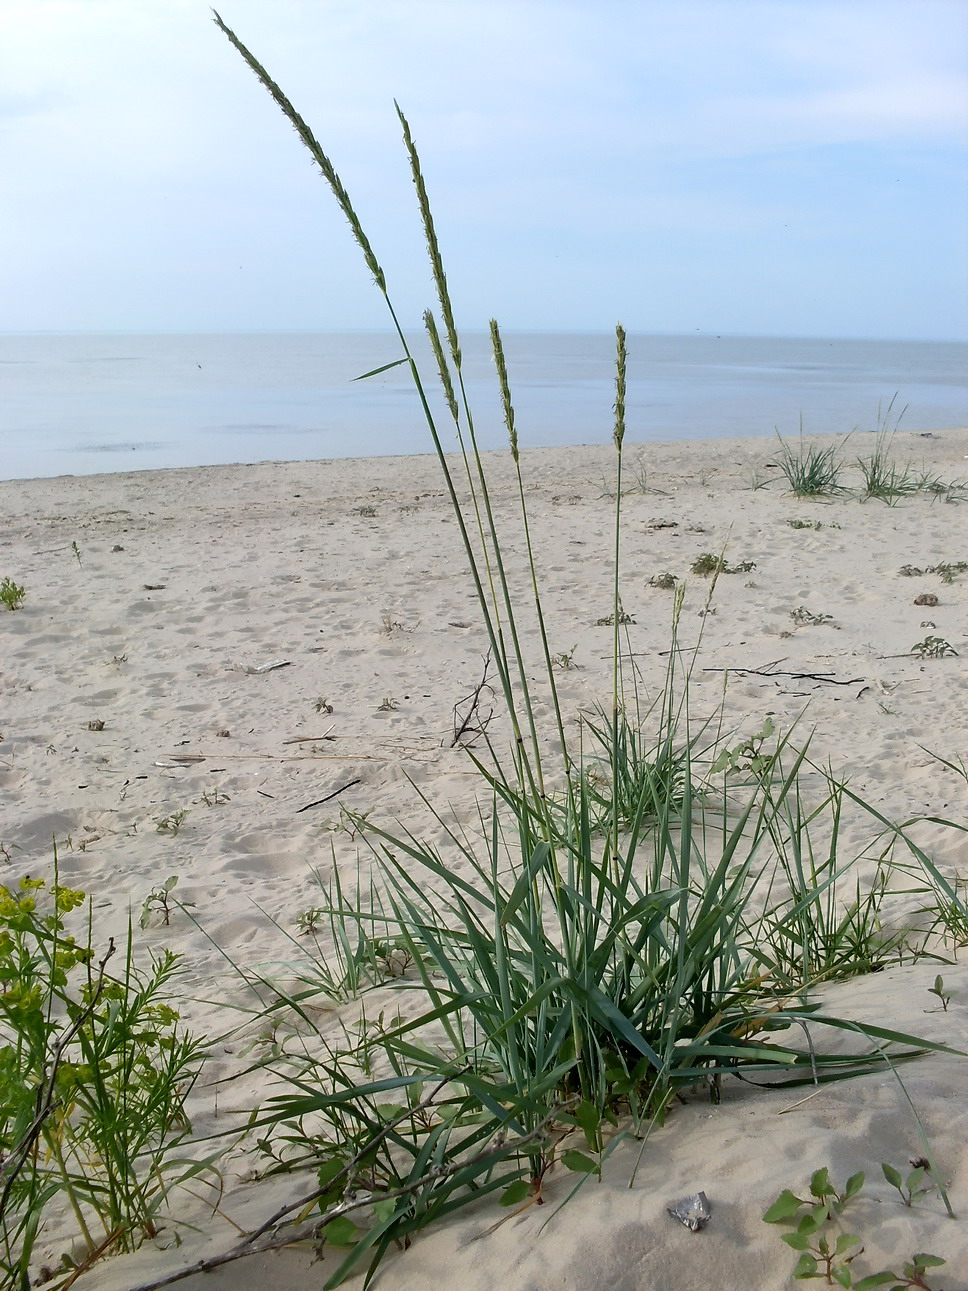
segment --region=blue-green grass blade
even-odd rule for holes
[[[354,381],[361,381],[390,370],[398,366],[411,362],[406,356],[397,360],[393,361],[371,370],[352,379]]]

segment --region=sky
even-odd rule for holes
[[[433,293],[393,100],[401,102],[420,152],[460,325],[481,329],[495,315],[506,329],[600,331],[620,320],[632,332],[968,339],[968,5],[962,0],[216,0],[222,17],[283,87],[338,169],[383,265],[403,324],[416,326]],[[386,311],[331,195],[285,119],[197,0],[0,0],[0,331],[322,331],[387,327]]]

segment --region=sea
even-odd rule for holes
[[[260,334],[0,334],[0,480],[235,463],[416,454],[432,450],[423,408],[406,365],[387,367],[402,356],[399,338],[380,332]],[[933,431],[968,425],[968,343],[634,334],[628,337],[627,443],[678,441],[891,429]],[[507,333],[503,339],[521,447],[604,443],[613,435],[615,386],[614,338],[607,334]],[[499,449],[507,443],[499,388],[486,334],[464,334],[464,381],[481,446]],[[416,334],[411,341],[445,447],[456,442],[425,338]]]

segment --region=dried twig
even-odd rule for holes
[[[799,680],[812,680],[823,683],[838,685],[852,685],[864,681],[864,677],[845,680],[836,680],[831,673],[800,672],[779,670],[771,664],[762,669],[746,668],[703,668],[704,672],[733,673],[747,675],[755,675],[769,678],[778,677],[789,677]]]
[[[492,719],[494,711],[492,703],[485,714],[482,710],[482,702],[493,700],[494,692],[488,681],[488,675],[491,662],[490,649],[483,659],[483,673],[480,681],[471,692],[455,704],[453,710],[454,732],[450,747],[457,747],[465,737],[483,735]]]
[[[349,788],[361,783],[361,778],[356,778],[345,784],[322,799],[314,801],[296,809],[296,814],[330,801]]]

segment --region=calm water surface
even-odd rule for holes
[[[255,335],[0,335],[0,478],[7,479],[227,463],[420,453],[432,449],[419,404],[404,366],[360,382],[353,378],[400,356],[394,337],[379,333]],[[629,336],[628,437],[637,442],[796,434],[802,417],[805,431],[821,433],[875,428],[895,393],[891,425],[902,408],[901,430],[932,430],[968,425],[968,345],[956,343],[700,337]],[[509,333],[505,345],[522,445],[603,443],[612,435],[613,339],[607,335]],[[465,377],[483,447],[500,447],[506,442],[487,337],[465,336]],[[447,416],[436,390],[431,401],[446,432]],[[424,358],[422,337],[413,341]]]

